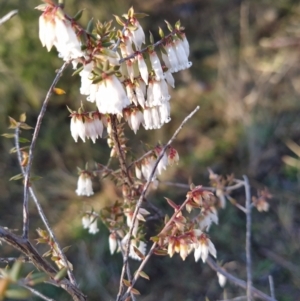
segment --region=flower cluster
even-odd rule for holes
[[[87,139],[91,139],[95,144],[97,138],[102,137],[104,126],[106,124],[106,120],[105,116],[103,116],[98,112],[84,113],[80,113],[72,112],[70,116],[71,118],[70,128],[72,137],[74,138],[75,142],[77,142],[79,137],[80,137],[84,143]]]
[[[92,184],[91,175],[88,171],[82,170],[80,173],[77,184],[76,194],[80,196],[90,196],[94,194]]]
[[[157,238],[153,238],[158,242],[159,249],[166,250],[166,252],[171,258],[175,253],[179,253],[183,261],[193,250],[196,263],[201,258],[204,263],[209,255],[209,253],[216,258],[216,249],[206,233],[203,231],[207,231],[212,221],[217,222],[217,218],[216,211],[212,210],[209,205],[213,197],[212,193],[202,188],[202,186],[196,186],[187,193],[187,198],[185,202],[185,207],[189,213],[193,209],[200,209],[200,213],[192,219],[187,216],[185,217],[180,209],[180,207],[171,200],[167,198],[166,199],[168,203],[174,210],[174,214],[171,221],[166,220],[167,227],[159,234]],[[204,215],[205,210],[210,210],[210,214]],[[208,215],[210,221],[205,221]]]
[[[64,61],[75,60],[84,56],[84,54],[81,49],[81,43],[76,34],[76,30],[70,20],[66,16],[63,10],[59,7],[49,1],[47,4],[40,5],[35,8],[43,11],[43,12],[39,19],[39,37],[43,46],[47,48],[49,52],[54,45],[58,51],[60,56]]]
[[[41,5],[36,8],[44,12],[40,17],[40,40],[49,52],[53,45],[57,48],[60,57],[64,60],[72,60],[75,67],[79,61],[82,65],[75,73],[79,74],[81,81],[80,94],[87,96],[87,100],[96,104],[99,114],[112,114],[123,116],[135,133],[136,133],[141,123],[147,129],[157,129],[170,121],[170,105],[169,101],[171,97],[168,90],[168,85],[175,87],[172,73],[188,68],[192,65],[188,60],[189,52],[189,45],[180,23],[177,22],[174,29],[167,23],[170,32],[166,37],[160,29],[161,40],[155,44],[151,35],[150,39],[152,44],[142,50],[142,46],[145,42],[145,34],[138,20],[146,15],[134,12],[133,7],[129,10],[124,20],[116,16],[117,22],[123,26],[123,30],[116,31],[110,22],[104,24],[97,22],[95,29],[86,31],[77,24],[77,20],[71,18],[64,13],[63,9],[49,0],[46,4]],[[72,125],[75,130],[72,134],[76,142],[79,136],[84,142],[86,135],[82,131],[84,120],[76,115],[73,120],[79,120],[76,125]],[[98,134],[99,130],[90,137],[94,141]],[[115,44],[116,37],[121,43]],[[156,51],[158,47],[161,51]]]
[[[161,153],[163,148],[159,145],[155,147],[154,152],[143,158],[142,162],[137,162],[135,165],[135,173],[137,178],[140,179],[144,178],[144,179],[148,180],[150,177],[153,170],[158,157],[159,157]],[[157,175],[161,174],[164,169],[165,171],[167,166],[179,161],[179,156],[177,151],[173,147],[169,147],[167,152],[164,153],[163,156],[159,162],[152,178],[152,180],[156,179]]]
[[[92,213],[87,213],[83,215],[82,220],[82,224],[84,229],[88,229],[88,232],[91,234],[95,234],[99,232],[99,229],[97,223],[98,215],[94,214],[96,213],[90,212]]]

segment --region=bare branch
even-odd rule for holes
[[[0,26],[4,23],[8,21],[9,20],[18,13],[18,10],[13,10],[11,11],[4,16],[0,19]]]
[[[35,289],[25,284],[19,283],[18,284],[24,288],[25,288],[31,292],[33,294],[39,297],[44,300],[49,301],[55,301],[55,300],[46,296]]]
[[[223,275],[230,281],[236,285],[246,290],[247,288],[247,283],[244,281],[238,278],[237,278],[226,271],[221,267],[209,256],[207,259],[206,263],[215,271],[218,272]],[[251,287],[251,291],[253,296],[258,298],[262,300],[269,301],[276,301],[276,299],[267,295],[259,290],[253,287]]]
[[[244,179],[245,190],[246,200],[245,204],[246,210],[246,258],[247,278],[247,301],[251,301],[252,299],[251,293],[252,283],[252,275],[251,244],[251,212],[252,208],[251,203],[251,195],[249,182],[248,177],[244,175],[243,177]]]
[[[275,299],[275,294],[274,283],[272,275],[269,275],[268,279],[269,278],[270,291],[271,297]]]
[[[33,246],[28,239],[23,238],[16,235],[7,230],[0,226],[0,239],[10,245],[30,259],[30,260],[37,269],[42,271],[46,273],[51,279],[54,279],[57,272],[38,252]],[[72,297],[74,301],[86,301],[86,296],[84,296],[82,292],[75,286],[66,278],[65,278],[58,282],[55,280],[55,284],[59,286],[68,292]]]
[[[120,286],[118,295],[117,300],[119,301],[120,299],[121,293],[123,289],[123,281],[126,269],[127,263],[128,265],[128,260],[130,245],[131,241],[130,238],[132,235],[133,230],[137,216],[139,210],[143,201],[147,191],[151,183],[157,167],[159,162],[162,158],[168,148],[177,136],[180,131],[183,127],[186,122],[198,111],[200,107],[198,105],[182,122],[171,138],[162,150],[155,163],[151,173],[149,177],[145,186],[144,187],[136,206],[135,209],[132,220],[132,224],[129,230],[129,237],[127,245],[125,249],[125,253],[124,262],[121,274],[120,281]],[[139,277],[137,272],[134,278]],[[134,284],[134,279],[133,282]]]
[[[69,63],[70,62],[65,62],[59,70],[52,84],[49,89],[41,109],[37,122],[33,136],[32,142],[30,146],[28,163],[25,169],[21,164],[22,158],[19,143],[19,129],[17,126],[15,133],[15,141],[19,163],[20,166],[25,179],[24,182],[24,190],[23,213],[23,237],[28,238],[29,225],[28,210],[28,206],[29,192],[38,210],[38,212],[46,228],[57,247],[60,256],[64,264],[68,269],[68,273],[70,280],[73,285],[77,286],[75,278],[73,273],[69,267],[69,265],[65,255],[52,230],[44,212],[36,196],[32,187],[29,182],[30,176],[30,172],[32,164],[33,158],[33,154],[39,132],[43,118],[45,114],[48,103],[53,92],[53,90]]]

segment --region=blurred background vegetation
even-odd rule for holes
[[[113,14],[123,14],[132,4],[136,10],[151,15],[141,21],[146,33],[151,30],[157,39],[157,26],[164,26],[164,18],[173,23],[179,19],[185,27],[191,50],[192,68],[176,75],[176,89],[171,91],[172,122],[157,131],[139,130],[136,136],[128,129],[129,143],[140,156],[143,152],[142,141],[154,146],[157,141],[166,142],[185,116],[198,104],[202,108],[183,130],[174,144],[182,158],[178,167],[169,168],[161,180],[208,185],[208,167],[221,174],[234,173],[236,177],[248,174],[254,193],[267,185],[273,195],[268,213],[253,212],[253,260],[254,286],[269,293],[268,274],[274,277],[276,298],[283,301],[300,300],[300,231],[299,168],[283,163],[283,156],[297,157],[285,144],[291,140],[300,144],[300,6],[299,1],[285,0],[254,0],[250,1],[194,0],[110,0],[66,0],[66,11],[71,15],[85,7],[81,24],[86,25],[91,17],[104,21],[111,19]],[[52,96],[40,134],[34,160],[33,173],[43,178],[35,183],[38,196],[62,245],[71,245],[68,255],[83,290],[91,300],[115,300],[121,266],[121,254],[109,255],[106,229],[100,224],[100,233],[94,236],[88,234],[81,226],[81,211],[92,206],[96,211],[120,198],[120,193],[109,180],[94,183],[95,195],[88,199],[75,195],[77,177],[76,166],[83,168],[86,162],[106,163],[110,152],[105,140],[75,144],[69,132],[69,115],[66,105],[76,110],[84,99],[79,93],[79,77],[71,77],[72,71],[68,68],[58,86],[68,92],[63,96]],[[33,8],[41,3],[36,0],[0,0],[0,17],[17,8],[20,13],[0,27],[0,127],[2,133],[7,132],[8,116],[16,118],[26,111],[28,124],[34,126],[42,101],[61,63],[54,49],[49,53],[41,47],[38,37],[38,18],[40,13]],[[184,263],[176,255],[175,258],[153,258],[145,269],[152,281],[140,280],[137,287],[143,295],[138,300],[197,300],[230,298],[246,294],[228,282],[224,290],[218,286],[216,274],[199,261],[196,265],[191,255]],[[228,203],[226,209],[219,212],[220,225],[212,227],[210,234],[218,252],[218,258],[231,273],[245,279],[245,216]],[[21,231],[22,186],[20,182],[8,182],[9,178],[20,172],[15,155],[8,154],[14,141],[0,138],[0,200],[1,204],[0,225]],[[167,196],[177,202],[182,201],[187,190],[162,185],[148,197],[157,205],[168,211],[163,197]],[[70,300],[60,289],[42,285],[39,290],[58,300]],[[35,228],[42,227],[35,208],[31,204],[31,239],[36,238]],[[0,248],[0,257],[19,255],[3,244]],[[156,223],[148,223],[149,235],[153,235],[157,227]],[[233,195],[239,201],[244,202],[242,189]],[[23,135],[30,139],[30,132]],[[32,269],[28,264],[27,272]]]

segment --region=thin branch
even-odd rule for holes
[[[270,291],[271,297],[275,299],[275,294],[274,283],[272,275],[269,275],[268,278],[269,279]]]
[[[244,175],[243,178],[244,178],[244,182],[246,199],[245,205],[246,209],[246,258],[247,278],[247,301],[251,301],[252,299],[251,293],[252,283],[252,275],[251,244],[251,212],[252,208],[251,203],[251,195],[249,182],[248,177]]]
[[[29,192],[28,194],[30,183],[30,175],[33,159],[33,155],[37,139],[39,133],[43,118],[45,114],[49,101],[54,89],[62,74],[66,67],[68,66],[69,62],[65,62],[58,72],[54,80],[49,89],[44,101],[35,126],[32,141],[29,149],[29,153],[28,162],[25,169],[24,184],[24,190],[23,213],[24,214],[23,221],[24,221],[23,228],[23,237],[28,238],[29,225],[28,212],[28,208]]]
[[[127,185],[130,186],[134,183],[133,182],[129,174],[128,168],[126,162],[124,151],[122,149],[120,141],[118,136],[117,123],[117,118],[115,115],[111,114],[110,116],[111,120],[112,130],[112,137],[114,141],[115,146],[118,153],[118,156],[123,177]]]
[[[226,271],[221,267],[209,256],[207,259],[206,263],[215,271],[218,272],[224,276],[230,281],[236,285],[244,289],[247,289],[247,283],[244,281],[234,276]],[[276,299],[267,295],[261,291],[253,287],[251,287],[251,291],[253,296],[258,298],[262,300],[269,301],[277,301]]]
[[[130,238],[132,235],[133,230],[137,216],[139,210],[143,201],[147,191],[151,183],[157,167],[160,161],[168,148],[177,136],[180,131],[183,127],[186,122],[198,111],[200,107],[198,105],[182,122],[171,138],[166,145],[165,145],[157,159],[153,167],[152,171],[142,192],[135,208],[135,209],[132,220],[132,224],[129,230],[129,237],[127,245],[125,249],[125,258],[121,274],[119,292],[117,298],[118,301],[120,300],[121,293],[123,290],[123,281],[127,264],[128,264],[129,251],[131,242]],[[137,273],[135,277],[139,277]]]
[[[26,262],[30,262],[30,258],[28,257],[21,257],[17,258],[13,257],[10,257],[6,258],[0,258],[0,263],[6,263],[4,264],[14,263],[15,261]]]
[[[125,255],[125,251],[119,238],[118,240],[118,245],[121,251],[123,259],[123,263],[124,261]],[[127,275],[128,280],[131,284],[132,278],[131,273],[129,265],[127,265],[126,273]],[[132,293],[130,294],[132,301],[136,301],[135,295]]]
[[[54,279],[58,271],[52,267],[38,252],[33,246],[27,238],[20,237],[4,228],[0,226],[0,239],[10,245],[30,259],[30,260],[37,269],[44,272],[52,279]],[[86,298],[81,291],[66,278],[64,278],[58,282],[56,281],[53,283],[59,286],[68,292],[72,297],[74,301],[86,301]]]
[[[125,300],[129,295],[131,290],[140,276],[140,273],[143,269],[146,264],[150,258],[157,244],[157,242],[154,242],[151,248],[148,253],[142,261],[139,267],[135,273],[134,277],[132,280],[131,285],[127,290],[120,300]],[[191,199],[187,198],[186,199],[182,204],[179,209],[175,211],[171,218],[169,220],[165,225],[161,231],[157,236],[159,236],[163,234],[169,227],[179,212],[181,212],[186,205],[188,203],[187,202]]]
[[[31,287],[25,284],[19,283],[17,283],[21,286],[25,288],[31,292],[33,294],[39,297],[44,300],[49,301],[56,301],[53,299],[48,297]]]
[[[52,239],[56,245],[60,256],[64,264],[68,269],[68,275],[72,284],[77,286],[75,278],[73,273],[69,267],[69,265],[65,255],[53,232],[44,212],[38,200],[32,187],[29,182],[30,176],[30,171],[32,164],[33,158],[33,154],[43,117],[44,117],[48,103],[53,92],[53,90],[60,78],[63,72],[66,68],[70,62],[65,62],[59,70],[51,86],[50,87],[46,96],[39,115],[38,118],[29,151],[29,157],[27,166],[25,168],[21,165],[22,159],[19,143],[19,129],[17,126],[15,133],[15,141],[19,163],[23,174],[25,179],[24,182],[24,193],[23,212],[28,212],[28,206],[29,192],[37,208],[39,214]],[[28,239],[29,221],[30,220],[26,221],[26,215],[23,219],[25,222],[23,226],[23,237]]]
[[[4,23],[6,22],[18,13],[18,10],[13,10],[11,11],[4,16],[0,19],[0,26]]]
[[[219,301],[243,301],[247,299],[247,296],[240,296],[232,299],[228,299],[216,300]]]

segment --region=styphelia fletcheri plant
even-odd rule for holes
[[[50,89],[60,94],[60,90],[55,86],[64,68],[71,63],[75,74],[82,80],[78,91],[87,101],[95,104],[95,111],[85,111],[84,100],[77,111],[70,110],[70,130],[75,143],[85,142],[90,139],[95,143],[98,138],[106,139],[111,151],[111,157],[118,157],[120,169],[113,170],[107,165],[96,164],[96,170],[80,169],[76,192],[80,196],[90,196],[94,194],[92,183],[94,177],[110,176],[122,188],[122,197],[109,207],[103,209],[98,213],[93,210],[85,211],[82,216],[82,226],[92,234],[97,234],[99,217],[110,232],[108,239],[111,255],[117,251],[122,253],[124,263],[122,270],[117,300],[126,300],[139,292],[133,286],[140,276],[149,279],[142,269],[152,254],[173,256],[177,252],[183,260],[193,251],[196,262],[201,258],[204,263],[209,259],[209,254],[216,258],[217,252],[207,232],[213,223],[218,224],[217,207],[225,208],[226,198],[244,212],[249,212],[252,206],[256,206],[260,211],[269,209],[267,200],[272,196],[265,190],[260,193],[258,198],[253,198],[253,203],[244,207],[236,203],[230,196],[230,192],[244,186],[247,192],[249,188],[248,182],[235,179],[231,177],[222,177],[209,170],[211,187],[190,185],[184,201],[179,206],[168,198],[164,198],[174,211],[170,217],[161,213],[145,196],[151,185],[158,185],[157,177],[168,167],[179,162],[179,154],[171,144],[186,121],[198,111],[199,107],[186,117],[170,140],[164,145],[158,143],[154,148],[150,149],[137,160],[130,162],[126,159],[127,141],[124,132],[124,121],[136,134],[142,125],[145,130],[157,130],[170,121],[170,98],[169,89],[176,87],[172,73],[189,68],[192,64],[189,60],[189,45],[179,20],[174,26],[166,21],[168,35],[159,27],[160,40],[155,43],[151,32],[149,37],[150,43],[146,45],[146,37],[139,21],[145,14],[135,12],[133,8],[121,17],[115,16],[116,21],[122,28],[116,29],[111,21],[102,23],[90,21],[85,30],[79,23],[82,10],[74,18],[67,15],[62,4],[56,4],[49,0],[37,7],[42,13],[39,20],[39,39],[49,52],[54,46],[58,52],[58,56],[65,62]],[[50,249],[47,253],[60,269],[66,267],[73,287],[61,285],[72,295],[74,300],[85,300],[85,296],[78,297],[77,286],[72,272],[73,266],[66,258],[45,218],[39,203],[35,200],[48,232],[38,228],[38,243],[48,244]],[[35,140],[31,145],[29,153],[20,149],[18,145],[19,128],[27,130],[24,115],[19,122],[11,119],[12,127],[16,129],[16,146],[22,171],[25,179],[24,208],[24,238],[28,236],[28,224],[26,216],[26,209],[29,191],[35,201],[34,193],[29,187],[30,168]],[[147,254],[147,242],[145,238],[145,224],[147,217],[155,217],[164,223],[159,233],[151,238],[152,245]],[[127,257],[143,261],[133,277],[131,275]],[[223,270],[216,269],[221,285],[225,283]],[[251,284],[247,293],[251,294]],[[35,129],[38,133],[40,124]]]

